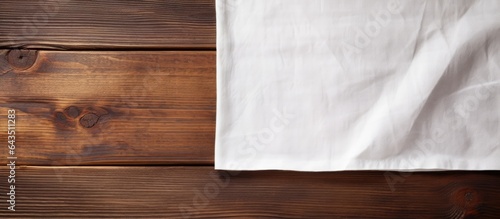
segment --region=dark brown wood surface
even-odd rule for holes
[[[16,137],[18,145],[17,152],[22,158],[18,163],[24,165],[154,164],[213,164],[215,125],[216,86],[215,81],[215,52],[198,52],[194,51],[168,52],[96,52],[24,51],[24,60],[34,59],[26,69],[17,69],[21,64],[10,60],[12,70],[0,74],[0,124],[7,124],[7,109],[15,109],[17,117]],[[18,61],[20,52],[14,51],[5,55],[7,60],[13,59]],[[1,156],[0,161],[5,164],[7,157]],[[0,136],[6,140],[5,132]],[[8,127],[3,125],[2,130]]]
[[[215,172],[212,167],[77,167],[71,168],[49,167],[23,167],[18,169],[17,184],[18,192],[17,196],[18,210],[14,213],[0,211],[1,217],[29,216],[92,217],[122,217],[171,218],[194,217],[208,218],[245,217],[329,218],[494,218],[500,214],[500,191],[498,187],[500,176],[497,172],[445,172],[413,173],[394,184],[394,192],[389,188],[384,172],[374,171],[351,172],[309,173],[273,171],[249,172]],[[7,171],[4,167],[0,172],[0,178],[7,178]],[[0,183],[2,192],[8,189]]]
[[[79,218],[227,218],[444,218],[500,218],[500,171],[450,171],[407,173],[376,171],[359,171],[312,173],[283,171],[233,172],[213,171],[216,102],[215,53],[215,12],[213,0],[123,1],[74,1],[70,0],[20,1],[0,1],[0,124],[5,124],[8,109],[16,109],[16,212],[7,211],[8,188],[7,147],[1,150],[0,189],[0,218],[74,217]],[[0,139],[6,139],[6,125],[1,125]]]
[[[34,1],[24,0],[1,0],[0,5],[0,48],[14,48],[18,47],[40,49],[162,49],[169,49],[173,48],[186,49],[215,49],[215,0],[179,0],[157,1],[131,1],[109,0],[85,1],[61,0]]]

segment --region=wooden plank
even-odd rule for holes
[[[402,176],[398,175],[401,179],[395,178],[394,191],[389,188],[384,172],[372,171],[315,173],[273,171],[249,172],[215,172],[212,167],[20,167],[16,172],[16,212],[6,211],[8,205],[4,199],[0,216],[5,218],[14,216],[31,217],[37,216],[54,217],[133,217],[160,218],[201,217],[214,218],[239,217],[335,218],[494,218],[500,215],[500,171],[474,172],[425,172]],[[4,166],[0,172],[0,177],[5,180],[9,174]],[[1,191],[9,191],[5,182],[0,187]]]
[[[23,157],[18,162],[23,165],[161,164],[213,164],[216,100],[215,67],[215,52],[102,52],[12,51],[6,55],[9,64],[6,73],[0,74],[0,124],[7,124],[7,110],[16,109],[16,149],[18,157]],[[2,125],[0,139],[7,139],[7,125]],[[0,162],[6,162],[5,156],[0,156]]]
[[[136,48],[162,49],[177,48],[196,48],[215,49],[215,0],[180,0],[158,1],[128,1],[110,0],[88,1],[55,0],[41,1],[27,1],[5,0],[0,2],[0,48],[15,48],[19,47],[36,49],[51,48],[61,49]]]

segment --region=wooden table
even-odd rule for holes
[[[500,171],[457,171],[408,173],[373,171],[310,173],[279,171],[237,172],[213,171],[213,164],[216,99],[215,13],[214,0],[125,1],[112,0],[87,2],[66,0],[38,1],[20,1],[9,0],[0,2],[0,116],[2,147],[0,179],[1,203],[0,217],[117,217],[180,218],[211,217],[372,218],[500,218]],[[9,165],[7,142],[7,113],[10,108],[16,110],[16,135],[15,212],[7,210]]]

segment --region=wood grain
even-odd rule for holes
[[[252,172],[217,172],[209,167],[22,167],[16,171],[16,213],[0,211],[0,216],[5,218],[14,216],[27,217],[41,216],[48,217],[112,217],[179,218],[183,217],[208,218],[242,217],[247,218],[265,217],[308,218],[494,218],[500,215],[500,172],[445,172],[415,173],[400,180],[394,185],[395,190],[391,191],[383,172],[374,171],[314,173],[270,171]],[[7,170],[4,166],[0,172],[0,178],[7,178]],[[3,182],[0,186],[1,191],[8,191]],[[3,201],[2,207],[7,207],[7,203]]]
[[[110,0],[86,1],[56,0],[40,1],[28,1],[2,0],[0,4],[0,48],[4,48],[61,49],[168,49],[176,48],[207,49],[215,49],[215,1],[211,0],[128,1]]]
[[[16,109],[16,149],[22,165],[47,165],[142,164],[187,164],[196,165],[213,163],[216,100],[215,67],[215,52],[105,52],[12,51],[3,53],[9,65],[0,77],[0,124],[7,124],[7,109]],[[6,139],[6,125],[1,127],[0,139]],[[6,162],[5,156],[0,156],[0,162]]]

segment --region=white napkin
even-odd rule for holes
[[[369,170],[500,170],[500,1],[496,0],[241,0],[217,0],[217,118],[215,160],[215,168],[229,170],[257,170],[272,169],[310,171]]]

